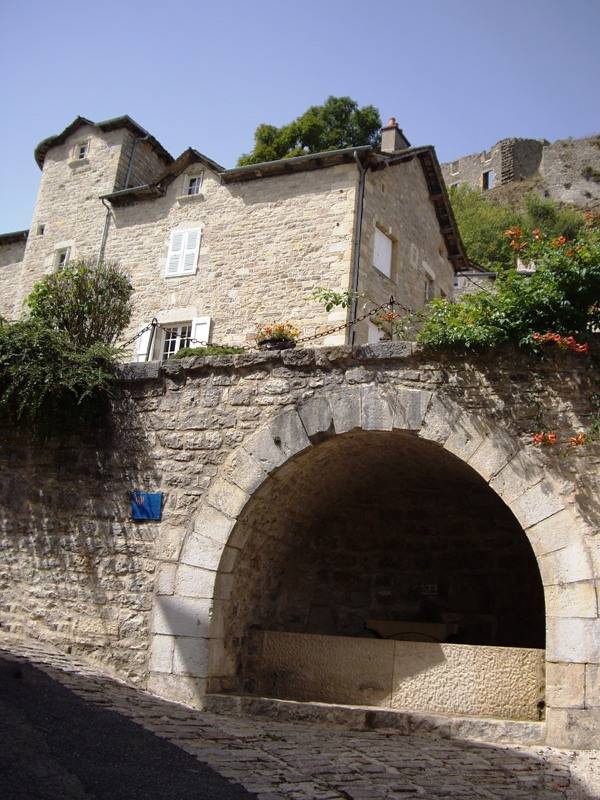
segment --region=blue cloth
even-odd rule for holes
[[[131,519],[136,520],[160,520],[162,508],[162,493],[152,493],[133,491],[131,497]]]

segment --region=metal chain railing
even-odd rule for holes
[[[416,314],[415,310],[397,302],[392,295],[388,301],[351,320],[345,322],[335,326],[331,326],[316,333],[296,339],[296,345],[318,340],[352,327],[358,323],[371,318],[385,309],[389,309],[394,315],[398,309],[409,315]],[[140,330],[133,336],[122,344],[124,348],[129,346],[150,330],[158,327],[158,320],[154,317],[151,322]],[[186,346],[194,345],[201,346],[209,346],[209,342],[192,338],[187,340],[188,344]],[[258,348],[255,346],[248,346],[238,345],[239,348],[247,352]],[[215,347],[221,347],[213,342],[210,346]]]
[[[143,335],[148,331],[157,327],[158,326],[158,322],[157,318],[153,318],[151,322],[143,328],[138,331],[135,335],[123,343],[122,347],[126,347],[132,344]]]

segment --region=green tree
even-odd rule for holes
[[[255,144],[252,152],[241,156],[238,161],[239,166],[259,163],[313,153],[364,145],[374,146],[378,143],[381,120],[378,110],[370,105],[360,108],[352,98],[329,96],[322,106],[312,106],[296,119],[281,127],[265,124],[259,125],[255,132]]]
[[[129,280],[114,263],[96,263],[82,259],[36,283],[27,301],[30,313],[29,318],[12,324],[0,320],[0,416],[16,426],[43,437],[51,436],[85,427],[98,427],[108,419],[110,391],[115,378],[115,369],[119,352],[112,345],[128,324],[131,314],[131,295],[133,290]]]
[[[29,319],[11,324],[0,323],[0,416],[13,425],[34,434],[45,437],[87,426],[99,426],[106,417],[111,386],[114,379],[114,350],[101,342],[86,348],[78,347],[65,332],[53,329],[37,321]]]
[[[128,278],[115,263],[105,262],[96,263],[88,259],[80,259],[70,263],[66,268],[47,276],[35,284],[27,300],[31,320],[55,330],[65,332],[76,346],[85,348],[97,343],[112,345],[129,323],[132,311],[131,296],[133,288]]]

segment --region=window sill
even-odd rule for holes
[[[87,157],[83,159],[73,159],[68,162],[69,167],[74,169],[82,166],[89,165],[90,161]]]
[[[205,201],[205,196],[201,191],[200,193],[188,195],[181,195],[176,198],[177,202],[181,204],[192,203],[196,201]]]
[[[197,269],[193,270],[194,271],[185,272],[174,274],[165,274],[162,276],[166,279],[170,280],[178,278],[192,277],[197,274]]]
[[[384,272],[376,266],[372,264],[372,269],[380,276],[384,278],[393,283],[395,281],[394,280],[391,275],[389,275]]]

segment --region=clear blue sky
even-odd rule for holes
[[[254,128],[261,122],[283,124],[330,95],[349,95],[360,103],[377,105],[384,121],[393,114],[413,144],[435,144],[441,162],[484,148],[506,136],[544,137],[550,139],[600,132],[600,0],[390,0],[373,4],[351,0],[304,0],[301,4],[274,0],[195,1],[105,0],[99,3],[29,0],[4,0],[0,13],[1,106],[0,233],[25,228],[30,224],[39,178],[32,151],[39,140],[60,131],[78,114],[96,121],[129,113],[175,156],[190,144],[227,167],[252,147]]]

